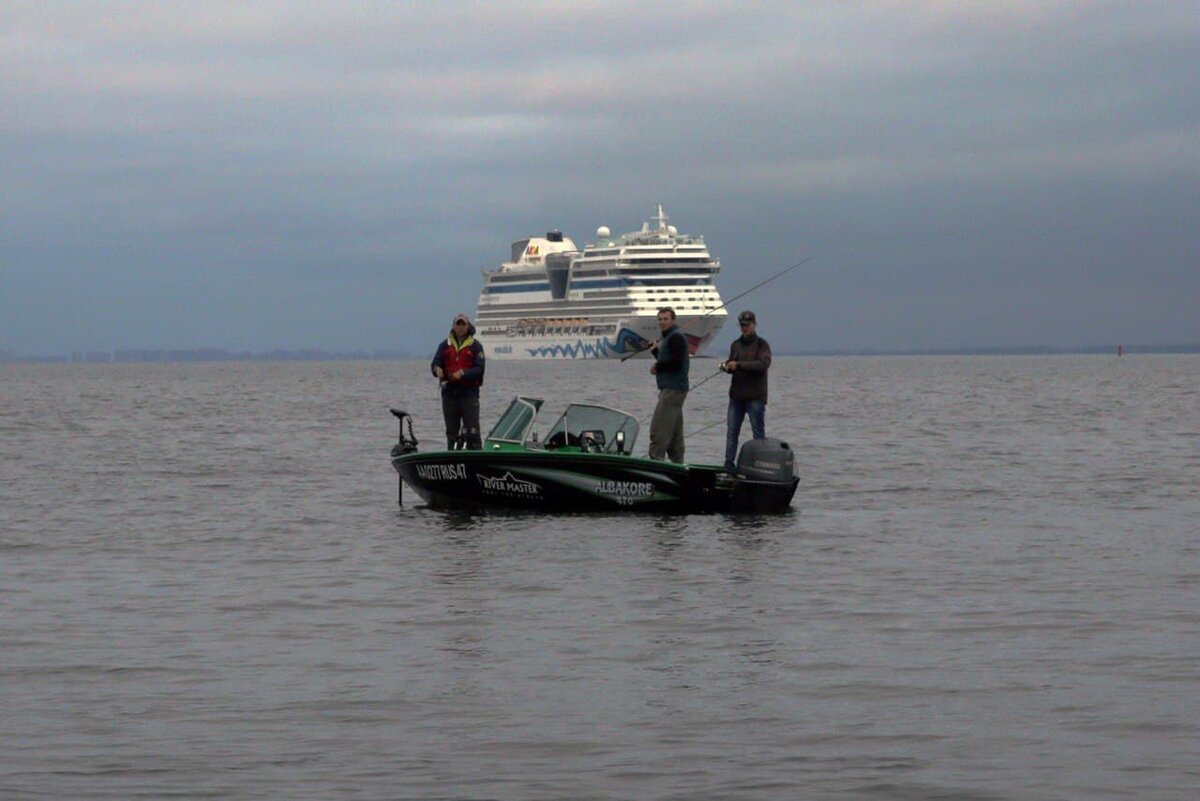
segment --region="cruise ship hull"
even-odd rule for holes
[[[589,359],[622,358],[637,352],[640,357],[649,357],[647,346],[658,339],[660,333],[654,316],[622,319],[617,325],[615,333],[598,334],[582,331],[565,331],[561,333],[544,333],[515,334],[497,329],[479,331],[479,338],[489,359]],[[693,356],[704,350],[716,336],[722,327],[726,317],[724,310],[705,316],[680,315],[677,320],[687,340],[690,352]]]

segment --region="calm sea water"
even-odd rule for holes
[[[410,490],[400,510],[387,453],[396,433],[387,406],[406,405],[425,445],[441,439],[437,392],[424,363],[0,366],[0,798],[427,799],[1197,799],[1200,785],[1200,356],[779,359],[773,369],[767,431],[797,448],[803,478],[793,513],[782,517],[454,514],[424,509]],[[648,418],[655,397],[646,363],[492,363],[483,403],[486,427],[515,392],[544,395],[552,412],[572,398],[613,404]],[[696,389],[685,408],[690,431],[723,419],[726,378]],[[688,439],[689,460],[719,462],[724,434],[720,424]],[[715,371],[715,361],[696,361],[696,380]]]

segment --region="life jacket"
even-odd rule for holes
[[[460,370],[468,370],[476,365],[476,342],[473,336],[469,336],[460,343],[455,341],[453,336],[449,336],[443,346],[442,353],[443,359],[442,363],[444,374],[448,377]],[[479,387],[483,382],[479,379],[470,379],[465,377],[454,383],[464,387]]]

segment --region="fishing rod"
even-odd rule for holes
[[[726,301],[698,317],[693,318],[679,327],[680,331],[686,329],[689,325],[714,313],[728,306],[734,302],[768,283],[802,266],[815,258],[814,254],[776,273]],[[630,358],[653,347],[653,342],[644,347],[622,357],[620,361],[624,362]]]
[[[689,438],[697,434],[702,433],[728,421],[724,420],[717,420],[705,426],[686,433],[685,438]]]
[[[719,375],[726,374],[724,367],[724,362],[722,362],[722,366],[715,372],[689,388],[689,393],[693,391]],[[726,422],[726,420],[721,419],[695,430],[685,433],[685,439],[708,430],[716,426]]]
[[[690,386],[688,391],[690,392],[695,390],[709,381],[725,372],[723,366],[717,370],[717,371],[701,380],[697,384]]]
[[[688,391],[690,393],[714,378],[725,373],[723,366],[715,372],[693,385],[689,386]],[[725,421],[719,421],[699,430],[703,431]],[[649,423],[649,421],[639,421],[639,427]],[[698,432],[690,432],[692,433],[699,433]],[[691,436],[689,434],[684,436]]]
[[[685,439],[689,439],[697,434],[705,432],[719,425],[725,424],[728,421],[724,419],[719,419],[711,423],[702,427],[685,433]],[[638,425],[643,425],[640,421]]]
[[[709,309],[698,317],[692,318],[678,327],[681,332],[697,320],[702,320],[712,314],[720,311],[734,301],[741,299],[755,290],[794,270],[807,264],[813,259],[817,258],[815,253],[806,258],[801,259],[791,266],[781,270],[774,275],[764,279],[749,289],[735,295],[720,305]],[[643,348],[639,348],[632,353],[620,357],[620,361],[625,361],[654,347],[655,343],[660,341],[656,340]]]

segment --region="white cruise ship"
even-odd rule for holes
[[[720,269],[719,260],[712,257],[702,237],[680,234],[659,205],[655,216],[638,231],[612,238],[609,227],[598,228],[595,241],[578,250],[572,240],[557,231],[513,242],[511,259],[494,270],[483,270],[484,282],[474,322],[489,359],[613,358],[639,351],[660,335],[655,319],[659,307],[672,306],[693,355],[705,347],[721,329],[727,315],[713,282]]]

